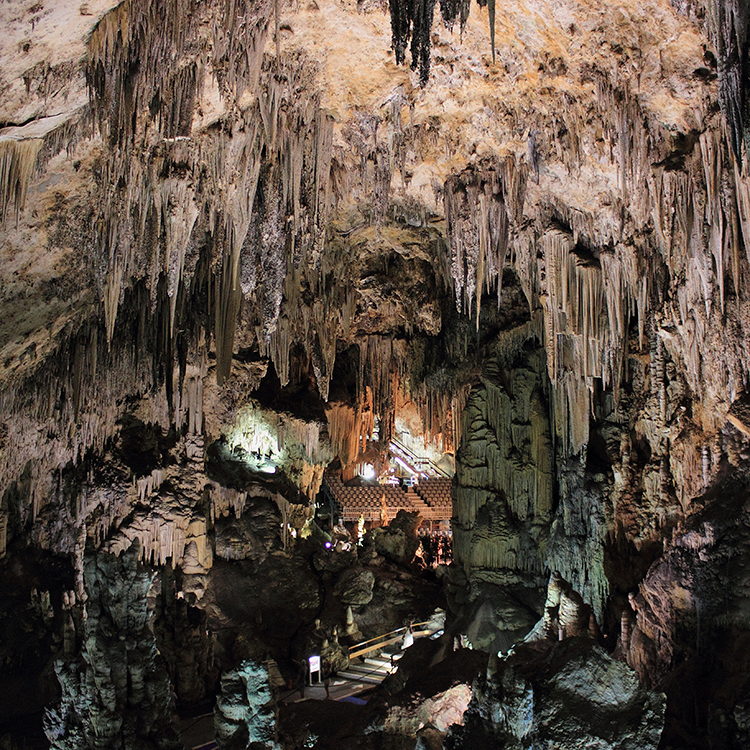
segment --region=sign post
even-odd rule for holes
[[[309,685],[320,684],[321,680],[321,660],[319,655],[314,655],[309,657],[308,661],[309,671]],[[317,676],[313,684],[313,675]]]

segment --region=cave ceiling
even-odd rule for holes
[[[619,388],[624,341],[635,323],[639,330],[638,348],[650,334],[650,319],[663,317],[662,338],[684,362],[711,429],[720,422],[741,388],[744,353],[712,367],[697,352],[741,291],[743,207],[726,197],[743,170],[724,139],[713,39],[719,35],[704,7],[677,8],[668,2],[610,4],[593,10],[587,3],[505,3],[494,12],[495,51],[491,47],[487,8],[476,8],[463,23],[443,24],[437,12],[427,46],[432,58],[427,81],[407,63],[397,66],[391,42],[399,48],[386,7],[362,4],[87,3],[80,6],[5,3],[3,57],[3,321],[0,354],[7,413],[56,424],[58,432],[77,422],[75,445],[61,433],[54,450],[57,463],[104,444],[117,416],[94,415],[103,397],[108,409],[163,387],[172,412],[189,362],[232,401],[271,360],[284,386],[290,380],[290,355],[308,363],[323,402],[327,397],[337,351],[353,344],[374,350],[373,337],[460,339],[449,301],[481,327],[478,299],[498,293],[499,314],[509,327],[525,315],[560,334],[566,325],[575,336],[582,327],[564,306],[572,304],[564,279],[552,290],[552,254],[575,259],[582,299],[571,300],[594,339],[582,365],[559,362],[550,334],[548,363],[554,382],[574,371],[572,379]],[[19,440],[32,424],[5,426],[4,482],[13,481],[14,434]],[[502,281],[523,290],[527,310],[517,311],[519,297],[511,291],[503,314]],[[383,374],[363,364],[367,385],[383,391]],[[572,451],[581,449],[586,427],[569,431]],[[128,355],[136,366],[115,377],[111,373]]]

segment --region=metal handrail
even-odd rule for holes
[[[391,644],[397,642],[410,628],[413,635],[424,635],[431,631],[423,629],[431,622],[429,621],[413,624],[411,627],[405,626],[349,647],[349,658],[354,658]]]
[[[418,456],[397,438],[392,436],[390,443],[400,452],[404,454],[414,466],[417,471],[419,465],[427,466],[434,472],[443,478],[450,478],[450,474],[441,468],[430,459],[426,457],[422,457]]]

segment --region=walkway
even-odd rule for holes
[[[302,696],[298,689],[281,697],[282,701],[289,703],[307,700],[346,700],[377,686],[390,674],[396,671],[399,659],[403,656],[404,649],[411,645],[415,639],[434,635],[440,628],[432,621],[413,624],[409,636],[409,627],[402,627],[350,647],[349,652],[350,662],[348,668],[331,677],[327,692],[324,684],[306,686]]]
[[[364,703],[357,695],[374,688],[396,669],[405,649],[417,638],[433,636],[441,626],[434,621],[412,624],[410,636],[408,627],[403,627],[352,646],[349,650],[350,662],[348,669],[330,677],[328,690],[324,684],[306,685],[302,694],[298,689],[280,694],[279,701],[287,703],[297,703],[310,700],[331,700]],[[179,732],[187,750],[212,750],[217,747],[214,738],[213,712],[183,722]],[[274,662],[266,662],[272,681],[278,669]]]

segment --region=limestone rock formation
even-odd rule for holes
[[[508,748],[524,748],[533,743],[535,747],[566,750],[589,748],[657,748],[660,739],[665,705],[665,695],[650,692],[640,685],[634,672],[620,662],[614,660],[601,648],[585,638],[573,638],[556,644],[539,652],[529,652],[530,646],[522,646],[498,664],[496,673],[475,691],[474,699],[465,716],[463,728],[453,727],[445,747]]]
[[[416,530],[418,523],[418,514],[399,509],[397,516],[388,525],[375,528],[368,532],[365,538],[365,548],[371,548],[378,554],[403,565],[407,565],[412,562],[419,545],[419,541],[416,534]]]
[[[53,742],[154,743],[168,712],[169,674],[182,701],[215,691],[216,669],[233,670],[246,655],[285,654],[322,618],[322,629],[355,625],[367,636],[423,610],[411,571],[417,519],[393,519],[361,552],[312,521],[325,467],[334,463],[347,479],[365,463],[382,461],[404,413],[422,441],[454,460],[454,567],[442,577],[453,610],[446,627],[486,648],[507,650],[538,619],[567,636],[582,632],[589,607],[610,653],[633,667],[643,683],[669,694],[663,744],[700,743],[710,734],[740,746],[747,735],[745,497],[750,444],[747,385],[750,380],[750,129],[748,73],[750,10],[740,0],[519,0],[421,3],[319,0],[297,3],[239,0],[8,0],[0,7],[0,447],[0,566],[3,585],[20,591],[0,606],[1,631],[18,640],[13,611],[44,646],[23,650],[41,681],[34,708],[50,693],[51,662],[60,659],[61,700],[47,727]],[[540,718],[559,716],[557,703],[597,701],[571,684],[596,671],[618,684],[616,701],[599,716],[619,728],[600,735],[576,713],[561,714],[560,736],[542,733],[540,741],[567,743],[575,726],[594,742],[654,743],[662,710],[608,656],[571,638],[554,648],[554,671],[528,681],[519,651],[507,668],[510,718],[503,724],[476,695],[490,736],[517,743],[529,726],[516,720],[525,695],[543,696]],[[356,564],[371,572],[356,590],[335,580]],[[4,682],[18,685],[19,661],[4,644]],[[38,573],[54,559],[60,568],[52,586],[40,585]],[[154,654],[154,622],[170,665],[162,671]],[[550,573],[567,583],[543,606]],[[641,734],[624,728],[641,711]],[[98,654],[112,660],[111,674],[102,674]],[[184,643],[174,632],[187,619]]]
[[[334,588],[334,593],[345,605],[357,605],[368,604],[372,599],[375,580],[375,576],[372,571],[366,569],[353,567],[345,570],[339,575]]]
[[[216,738],[218,746],[226,750],[244,750],[250,748],[254,750],[275,750],[279,747],[275,740],[274,698],[269,685],[268,671],[262,665],[244,661],[237,669],[222,675],[221,682],[221,692],[215,711]]]
[[[52,748],[63,750],[90,748],[134,750],[138,748],[180,748],[180,743],[170,715],[170,686],[165,666],[158,653],[154,636],[149,624],[147,595],[152,576],[138,563],[140,549],[136,545],[118,558],[105,553],[87,559],[85,569],[87,600],[78,638],[82,647],[78,660],[62,659],[54,665],[63,692],[60,704],[48,710],[45,717],[45,732]]]

